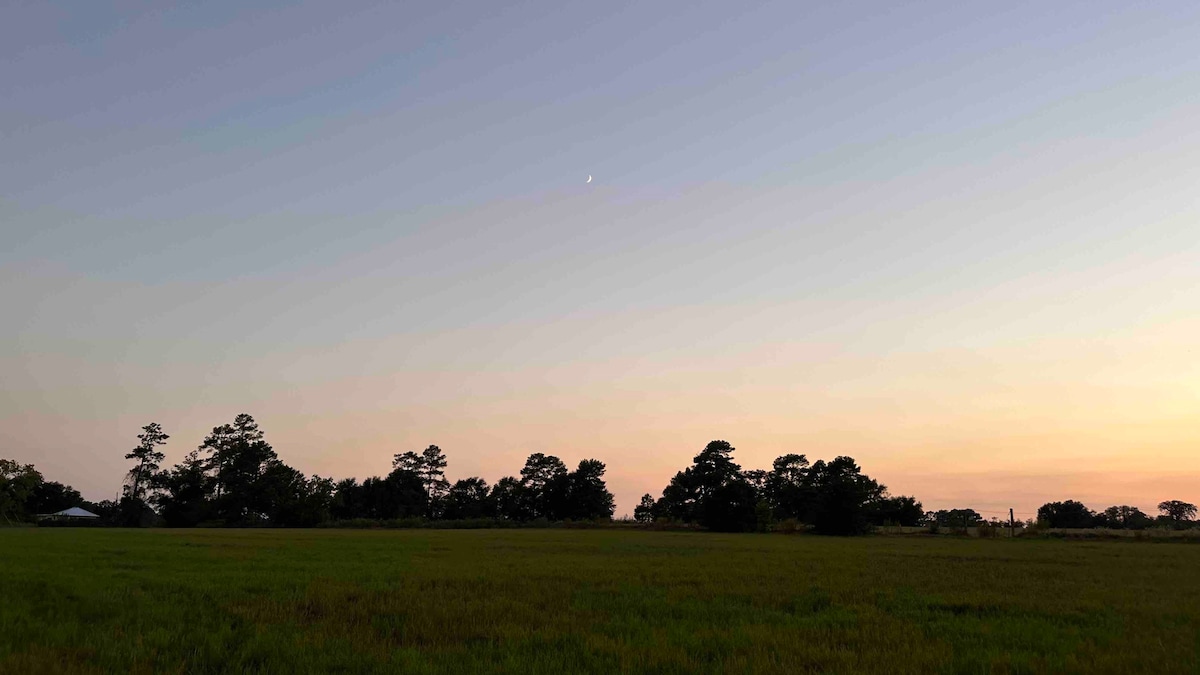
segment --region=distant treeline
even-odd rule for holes
[[[1197,510],[1195,505],[1178,500],[1163,501],[1158,506],[1159,514],[1152,517],[1136,507],[1127,505],[1115,505],[1098,512],[1090,509],[1080,502],[1072,500],[1047,503],[1039,507],[1036,518],[1011,522],[1000,518],[986,519],[973,509],[957,509],[926,512],[921,524],[937,529],[946,529],[989,527],[995,528],[1012,526],[1018,529],[1037,528],[1072,529],[1143,530],[1154,528],[1185,529],[1200,526],[1200,522],[1194,520]]]
[[[99,515],[103,524],[129,526],[312,527],[330,525],[361,526],[377,523],[398,526],[438,525],[466,527],[608,520],[615,508],[604,479],[606,464],[594,459],[581,460],[573,471],[558,457],[541,453],[530,454],[518,476],[503,477],[492,486],[478,476],[451,482],[446,479],[447,456],[438,446],[394,455],[390,473],[361,480],[306,476],[280,460],[251,415],[239,414],[232,423],[215,427],[200,446],[172,468],[160,468],[165,456],[159,449],[169,438],[157,422],[144,426],[137,446],[124,456],[132,462],[118,500],[91,503],[69,486],[45,480],[33,466],[0,459],[0,522],[30,522],[38,516],[78,506]],[[810,463],[804,454],[788,454],[775,459],[770,470],[743,470],[733,459],[734,448],[723,440],[712,441],[669,481],[658,500],[646,493],[633,513],[637,522],[694,526],[729,532],[808,529],[825,534],[860,534],[882,525],[960,528],[1009,525],[1000,520],[987,521],[971,508],[927,512],[913,496],[889,496],[887,488],[865,474],[850,456]],[[1182,501],[1162,502],[1156,519],[1131,506],[1113,506],[1097,514],[1075,500],[1042,505],[1036,521],[1015,524],[1063,528],[1107,528],[1192,527],[1197,507]]]
[[[614,501],[604,482],[605,463],[586,458],[572,471],[558,457],[537,453],[530,455],[519,475],[502,478],[493,487],[477,476],[451,483],[445,478],[446,456],[437,446],[393,456],[393,470],[387,476],[340,480],[306,475],[282,462],[251,415],[241,414],[230,424],[218,426],[178,464],[166,470],[160,468],[165,456],[159,449],[169,438],[157,422],[143,427],[138,446],[125,456],[134,462],[127,475],[120,500],[95,503],[84,502],[78,492],[59,483],[44,481],[34,467],[6,460],[0,469],[0,516],[9,520],[24,520],[78,505],[100,515],[106,523],[133,526],[161,524],[172,527],[213,526],[256,526],[311,527],[335,521],[424,519],[428,520],[503,519],[514,521],[605,520],[613,515]]]
[[[843,456],[827,462],[819,460],[811,464],[804,454],[788,454],[775,459],[770,470],[743,470],[732,458],[733,448],[727,441],[717,440],[709,443],[693,460],[692,465],[675,474],[657,500],[650,494],[644,495],[634,513],[635,519],[644,522],[666,520],[696,524],[718,531],[768,530],[773,522],[789,520],[811,526],[816,532],[830,534],[859,534],[881,524],[918,525],[924,515],[922,505],[912,497],[887,495],[886,487],[864,474],[852,458]]]

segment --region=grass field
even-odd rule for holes
[[[384,671],[457,673],[768,672],[1200,672],[1200,545],[1134,542],[1080,542],[903,537],[837,538],[596,530],[351,531],[0,529],[0,672],[345,672]]]

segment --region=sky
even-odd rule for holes
[[[1031,517],[1042,502],[1075,498],[1095,508],[1200,499],[1200,53],[1200,6],[1190,2],[832,3],[764,2],[297,3],[29,2],[6,2],[0,35],[0,453],[99,499],[116,495],[141,426],[155,420],[169,433],[168,464],[198,446],[209,429],[250,412],[284,461],[306,473],[342,478],[386,474],[393,454],[437,444],[448,454],[447,478],[512,476],[532,451],[605,461],[619,516],[661,488],[713,438],[730,441],[743,468],[767,468],[778,454],[849,455],[895,494],[915,495],[928,508],[971,507],[987,515]]]

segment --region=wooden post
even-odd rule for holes
[[[1010,538],[1015,537],[1015,526],[1014,513],[1012,508],[1010,508]]]

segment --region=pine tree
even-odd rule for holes
[[[129,486],[126,494],[131,499],[141,501],[147,484],[151,477],[155,475],[165,457],[164,453],[157,450],[157,446],[164,445],[169,438],[163,431],[161,425],[157,423],[150,423],[142,428],[143,433],[138,435],[140,444],[128,453],[124,458],[136,460],[136,464],[128,473]]]

